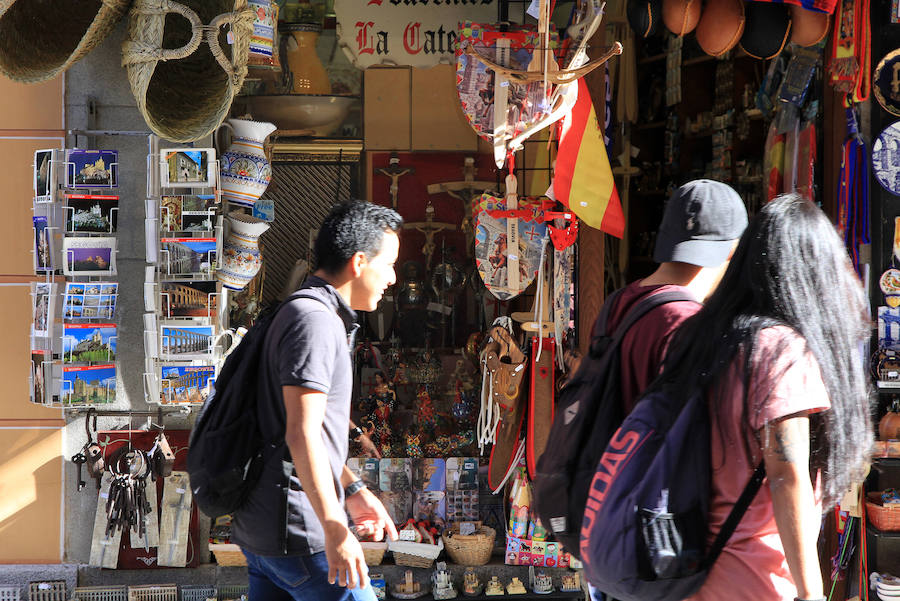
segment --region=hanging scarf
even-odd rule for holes
[[[870,0],[841,0],[835,14],[832,51],[829,67],[831,82],[835,89],[845,94],[845,107],[852,102],[863,102],[869,98],[871,80],[870,76],[871,46]]]
[[[868,190],[869,170],[865,143],[859,134],[854,108],[846,108],[848,137],[842,145],[841,169],[839,177],[840,187],[838,199],[838,228],[842,232],[855,269],[862,276],[862,267],[859,254],[860,245],[870,244],[870,232],[868,208]]]

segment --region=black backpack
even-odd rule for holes
[[[275,308],[260,315],[239,344],[227,357],[214,384],[214,389],[202,407],[190,435],[187,462],[187,468],[194,500],[202,511],[211,518],[231,513],[240,508],[258,481],[267,456],[281,446],[283,439],[267,442],[260,431],[257,410],[258,386],[266,368],[262,360],[267,332],[275,316],[284,305],[297,298],[309,298],[324,302],[314,295],[302,290],[293,294]]]
[[[653,293],[641,299],[629,310],[613,333],[607,331],[609,313],[624,289],[619,289],[606,300],[592,329],[590,348],[576,372],[558,394],[557,407],[545,450],[538,461],[534,482],[534,501],[538,517],[568,552],[579,558],[579,538],[590,486],[599,460],[612,436],[624,420],[620,388],[621,372],[620,344],[630,327],[652,309],[670,302],[696,300],[685,292],[673,291]]]

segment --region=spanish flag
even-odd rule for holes
[[[624,235],[625,221],[603,137],[586,83],[583,78],[578,80],[578,98],[570,114],[564,118],[559,143],[559,148],[555,166],[553,186],[554,196],[588,225],[620,238]]]

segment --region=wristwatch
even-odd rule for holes
[[[349,497],[357,493],[363,489],[367,488],[366,484],[360,479],[358,479],[349,484],[345,489],[345,497]]]
[[[350,429],[349,434],[351,440],[356,441],[363,435],[363,430],[358,426]]]

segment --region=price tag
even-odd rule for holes
[[[409,529],[403,529],[398,532],[399,540],[409,542],[416,542],[416,531]]]
[[[472,535],[476,533],[477,528],[475,523],[471,522],[461,522],[459,526],[461,535]]]

